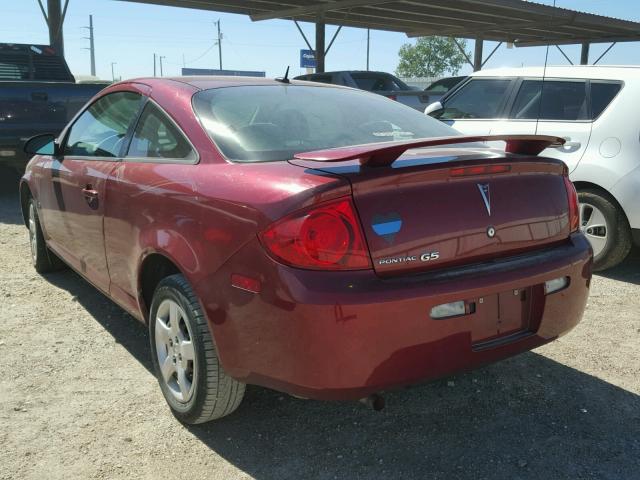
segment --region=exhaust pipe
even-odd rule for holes
[[[379,411],[383,410],[385,406],[385,402],[384,397],[375,393],[370,395],[359,400],[362,403],[368,407],[373,409],[375,411]]]

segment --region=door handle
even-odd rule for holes
[[[91,185],[87,185],[86,187],[82,189],[83,195],[89,199],[93,199],[98,198],[99,194],[97,190],[93,189]]]
[[[561,150],[569,150],[574,151],[580,148],[581,146],[581,142],[577,141],[571,141],[571,137],[562,137],[565,141],[565,142],[562,146],[552,147]]]

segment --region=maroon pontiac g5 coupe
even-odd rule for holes
[[[32,138],[25,147],[34,156],[21,182],[20,195],[35,267],[41,273],[67,264],[149,328],[152,357],[161,389],[175,415],[184,422],[199,423],[224,416],[237,408],[249,382],[304,397],[322,399],[363,399],[386,389],[452,374],[535,348],[566,333],[579,322],[586,303],[591,275],[591,249],[578,228],[577,198],[563,163],[536,155],[561,140],[554,137],[461,137],[448,127],[405,106],[373,94],[335,86],[282,80],[193,78],[131,80],[111,86],[94,98],[56,139],[46,135]],[[504,149],[488,148],[481,140],[505,140]]]

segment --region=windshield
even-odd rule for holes
[[[297,85],[266,85],[229,87],[206,90],[195,94],[193,101],[194,108],[204,127],[224,155],[230,160],[252,162],[292,159],[295,153],[338,147],[390,141],[458,135],[456,131],[442,123],[413,109],[378,95],[351,89]]]

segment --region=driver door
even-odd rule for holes
[[[42,205],[48,212],[49,221],[46,226],[52,247],[74,268],[100,289],[108,292],[109,278],[105,253],[103,225],[106,181],[124,153],[125,140],[143,103],[141,94],[131,92],[114,92],[101,97],[85,110],[68,129],[64,137],[62,158],[52,160],[48,171],[50,194],[45,196],[48,205]]]

